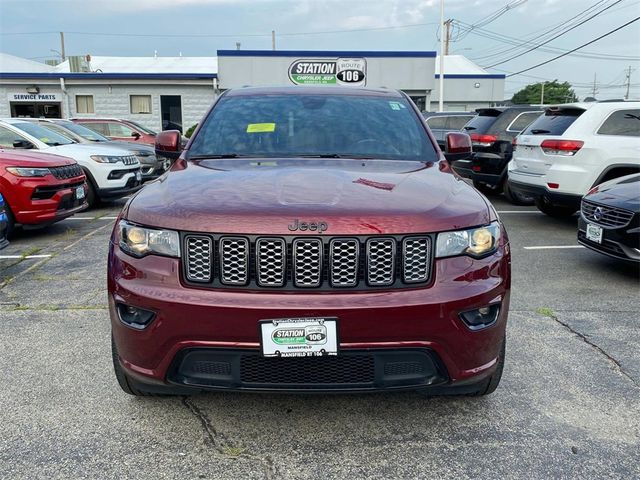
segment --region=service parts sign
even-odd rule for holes
[[[295,61],[290,65],[288,74],[291,81],[297,85],[337,85],[360,86],[366,85],[366,60],[363,58],[340,58],[336,59],[299,59]]]

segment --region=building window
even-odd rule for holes
[[[130,109],[132,114],[151,114],[151,95],[130,95]]]
[[[79,114],[91,114],[95,113],[94,108],[94,104],[93,95],[76,95],[76,112]]]

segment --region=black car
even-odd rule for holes
[[[7,237],[8,229],[8,220],[7,215],[5,209],[5,205],[4,200],[2,195],[0,193],[0,250],[8,245]]]
[[[447,133],[461,131],[464,126],[474,117],[476,116],[476,112],[423,112],[422,114],[441,149],[444,150]]]
[[[600,253],[623,260],[640,263],[640,174],[633,174],[606,182],[595,187],[581,200],[581,214],[579,219],[578,242],[583,245]]]
[[[476,109],[477,114],[462,129],[471,136],[474,152],[470,158],[456,161],[453,165],[454,170],[460,175],[473,181],[475,187],[486,194],[498,194],[503,193],[510,202],[516,204],[533,204],[533,199],[524,195],[513,192],[509,187],[507,181],[507,167],[512,158],[513,150],[512,143],[514,138],[527,126],[543,113],[543,108],[536,106],[519,106],[515,107],[497,107]]]

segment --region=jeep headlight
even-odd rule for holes
[[[179,235],[177,231],[149,228],[135,225],[123,220],[118,224],[118,235],[120,248],[126,253],[135,257],[142,257],[149,254],[153,254],[174,257],[180,257],[180,246]]]
[[[19,177],[43,177],[50,174],[50,170],[47,168],[35,167],[37,168],[27,167],[7,167],[6,170],[12,174]]]
[[[91,159],[99,163],[114,163],[123,162],[124,157],[120,156],[104,155],[93,155],[92,154]]]
[[[439,258],[463,255],[468,255],[474,257],[481,257],[494,252],[497,248],[499,242],[501,229],[499,222],[494,222],[489,225],[472,229],[439,233],[437,236],[436,247],[436,257]]]

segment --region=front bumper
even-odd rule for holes
[[[509,304],[510,276],[509,246],[504,244],[496,254],[478,261],[467,256],[436,260],[435,281],[432,287],[358,292],[252,291],[192,288],[183,286],[180,279],[180,264],[177,259],[153,256],[135,260],[110,244],[108,288],[112,330],[119,354],[119,360],[128,375],[140,383],[162,385],[176,384],[210,389],[362,391],[395,388],[418,388],[440,384],[456,385],[480,381],[495,371],[504,338]],[[323,317],[338,317],[339,357],[356,355],[363,351],[373,359],[375,376],[366,382],[330,382],[329,386],[316,382],[245,381],[236,369],[244,356],[264,361],[260,355],[259,320],[274,318]],[[420,374],[395,385],[394,375],[385,375],[385,355],[412,355],[417,353],[430,360],[394,363],[414,363]],[[488,328],[472,332],[459,318],[459,313],[495,303],[503,305],[496,322]],[[147,328],[140,330],[131,328],[120,321],[116,308],[116,301],[155,312],[156,317]],[[211,381],[193,374],[193,369],[181,366],[185,355],[194,351],[204,353],[217,367],[201,367],[224,375]],[[230,359],[220,362],[218,356],[230,351]]]
[[[579,218],[577,239],[579,243],[590,249],[611,257],[632,262],[640,263],[640,227],[635,220],[635,226],[633,225],[622,228],[614,229],[603,228],[602,243],[598,243],[587,239],[586,234],[587,222],[582,215]]]
[[[47,225],[64,219],[87,208],[86,197],[87,187],[83,178],[66,180],[62,182],[52,182],[48,180],[36,179],[26,179],[14,187],[14,195],[12,199],[11,209],[16,222],[24,226],[37,225]],[[85,189],[82,198],[78,198],[76,193],[79,188]]]
[[[97,194],[100,198],[105,200],[112,199],[120,198],[134,193],[139,190],[142,186],[142,176],[139,180],[136,176],[131,176],[123,187],[107,188],[102,188],[98,189]]]

